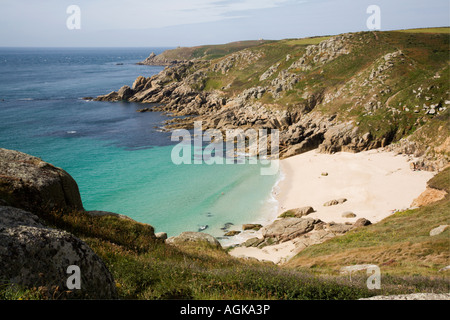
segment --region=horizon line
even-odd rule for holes
[[[101,48],[162,48],[167,48],[190,47],[198,47],[212,45],[221,45],[247,41],[280,41],[284,40],[305,39],[311,38],[331,36],[335,36],[343,34],[365,32],[383,32],[402,31],[409,30],[430,29],[449,28],[450,30],[450,25],[446,26],[423,27],[405,28],[401,29],[381,30],[368,30],[352,31],[335,34],[326,34],[311,36],[295,38],[266,39],[257,39],[237,40],[229,42],[223,43],[206,44],[198,45],[183,46],[177,45],[168,45],[162,46],[158,45],[154,46],[141,46],[143,45],[135,46],[71,46],[29,46],[25,45],[11,46],[4,46],[0,45],[0,48],[4,49],[9,48],[34,48],[39,49],[37,48],[71,49],[80,48],[78,49]]]

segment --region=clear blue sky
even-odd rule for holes
[[[122,47],[190,46],[204,44],[215,44],[241,40],[298,38],[319,35],[325,35],[367,30],[366,21],[369,16],[366,12],[368,5],[378,5],[381,9],[381,30],[444,26],[450,25],[450,0],[444,0],[264,0],[68,0],[0,0],[0,46],[16,46],[97,47],[101,46]],[[66,12],[68,5],[77,5],[81,10],[81,30],[69,30],[66,25],[66,21],[69,16]]]

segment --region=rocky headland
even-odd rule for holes
[[[421,158],[413,164],[415,170],[440,170],[448,164],[449,142],[446,121],[450,102],[448,86],[448,58],[442,57],[440,63],[428,63],[423,57],[414,55],[416,48],[406,47],[407,37],[400,33],[386,32],[361,32],[328,37],[318,43],[313,38],[295,42],[286,40],[243,49],[220,58],[167,61],[153,54],[147,59],[150,64],[170,65],[157,75],[150,77],[139,76],[131,86],[124,86],[117,91],[97,97],[96,101],[126,101],[143,103],[140,112],[163,111],[176,117],[165,125],[167,129],[192,128],[193,121],[202,121],[203,129],[276,129],[280,131],[280,156],[284,158],[315,149],[325,153],[345,152],[358,152],[388,146],[391,150]],[[441,42],[444,47],[449,39],[444,35],[434,35]],[[424,74],[418,78],[411,79],[421,69]],[[437,139],[432,138],[437,129],[441,131]],[[421,35],[415,35],[417,41],[424,40]],[[385,44],[388,40],[396,46]],[[437,56],[441,49],[434,49]],[[433,51],[434,42],[428,50]],[[278,50],[274,54],[274,45]]]

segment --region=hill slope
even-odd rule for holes
[[[178,121],[168,128],[189,127],[193,121],[203,120],[204,128],[263,128],[280,130],[281,155],[288,156],[307,151],[318,147],[322,152],[359,151],[385,146],[409,136],[425,124],[431,128],[430,133],[440,128],[439,137],[448,137],[448,108],[450,103],[449,76],[449,33],[436,28],[436,33],[404,32],[360,32],[328,37],[274,41],[247,47],[216,59],[212,54],[203,59],[196,59],[179,63],[150,78],[138,77],[132,87],[125,86],[118,91],[97,98],[97,100],[113,101],[124,100],[151,104],[140,111],[163,110],[176,115],[193,115],[197,117]],[[432,146],[423,146],[424,136],[408,142],[401,147],[424,158],[416,166],[429,170],[441,168],[447,164],[449,155],[448,140],[430,139]],[[165,105],[157,107],[150,103],[161,103]],[[200,49],[191,49],[190,57],[195,52]]]

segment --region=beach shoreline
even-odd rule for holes
[[[427,188],[427,182],[437,173],[425,171],[413,171],[410,167],[410,162],[416,160],[410,156],[398,154],[381,148],[357,153],[340,152],[333,154],[319,153],[315,150],[281,160],[280,167],[282,177],[274,187],[272,193],[278,203],[276,215],[274,214],[272,221],[262,226],[266,226],[277,220],[278,216],[288,210],[310,206],[315,210],[306,217],[320,220],[326,223],[353,223],[363,217],[374,224],[397,212],[411,208],[412,202]],[[280,263],[285,262],[297,253],[294,240],[262,248],[236,246],[229,253],[236,257],[248,257]],[[327,202],[338,199],[345,199],[344,203],[328,206],[323,206]],[[262,237],[262,230],[249,234],[244,238],[255,237]],[[343,213],[353,213],[354,217],[349,218],[343,217]]]

